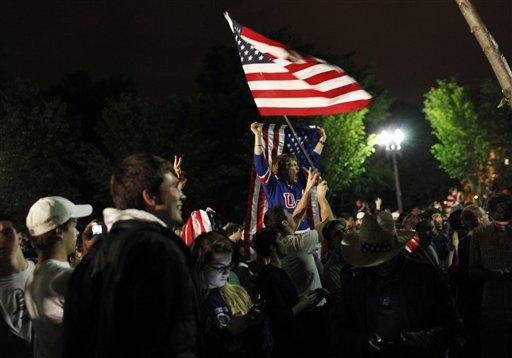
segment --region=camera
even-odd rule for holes
[[[102,236],[103,234],[103,227],[101,223],[93,223],[92,228],[92,236]]]

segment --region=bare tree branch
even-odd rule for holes
[[[502,89],[504,95],[508,101],[509,106],[512,108],[512,73],[506,60],[500,51],[496,42],[486,27],[470,0],[455,0],[467,22],[471,30],[484,52],[493,69]]]

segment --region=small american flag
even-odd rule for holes
[[[296,156],[298,160],[298,165],[302,168],[309,169],[310,165],[302,152],[296,139],[287,125],[265,124],[260,124],[262,128],[264,151],[269,167],[277,156],[281,154],[292,154]],[[244,223],[244,239],[248,238],[264,227],[263,222],[264,214],[267,208],[267,203],[261,181],[256,172],[253,165],[250,179],[248,199],[246,215]],[[305,127],[295,127],[299,139],[308,154],[312,152],[319,139],[319,134],[317,128]],[[314,224],[319,222],[319,213],[316,195],[312,195],[311,209],[308,213],[308,219]],[[247,246],[250,240],[246,240]]]
[[[212,226],[209,215],[206,211],[202,210],[197,210],[192,212],[186,223],[183,228],[182,235],[182,239],[188,247],[190,246],[196,237],[203,233],[212,231]]]
[[[350,112],[367,107],[371,102],[371,96],[351,77],[338,67],[327,63],[320,59],[306,55],[301,55],[278,42],[267,38],[246,27],[240,25],[230,18],[228,13],[224,14],[234,34],[240,57],[247,81],[261,116],[291,115],[296,116],[327,115]]]

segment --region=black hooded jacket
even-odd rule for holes
[[[107,239],[93,249],[76,268],[70,280],[64,311],[64,357],[195,357],[200,355],[200,338],[198,334],[198,308],[195,290],[191,276],[189,248],[167,228],[155,222],[136,220],[127,220],[114,223]]]

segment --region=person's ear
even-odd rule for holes
[[[142,192],[142,197],[144,205],[150,208],[154,208],[157,204],[157,197],[148,189],[144,189]]]
[[[62,238],[64,230],[60,227],[57,227],[55,230],[55,236],[60,237],[58,238]]]
[[[289,226],[289,224],[287,220],[283,220],[281,223],[283,227],[285,227]]]

